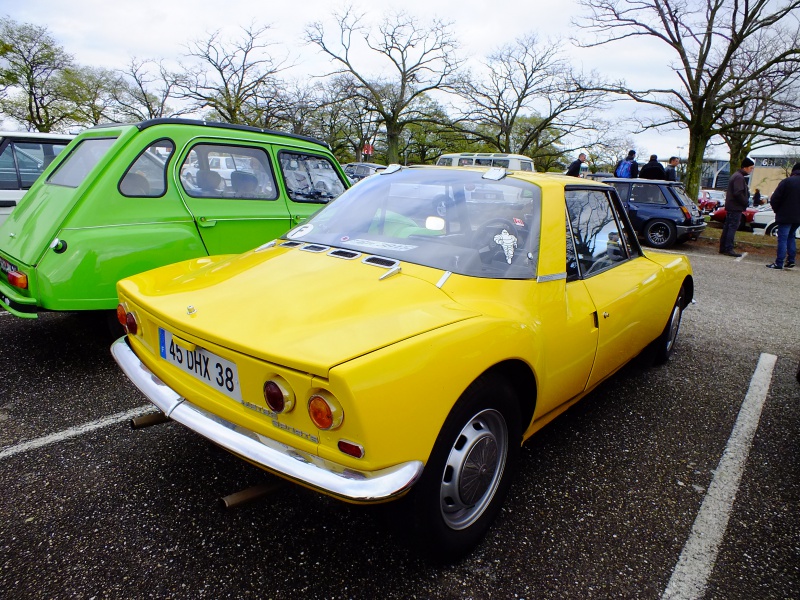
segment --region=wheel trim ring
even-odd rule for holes
[[[467,528],[480,518],[490,503],[501,481],[506,462],[508,449],[508,430],[506,422],[501,413],[493,409],[488,409],[477,414],[467,421],[460,433],[456,436],[443,470],[440,485],[440,506],[442,518],[447,526],[455,530],[461,530]],[[470,492],[472,496],[465,501],[463,495]],[[478,475],[479,481],[473,480]],[[475,483],[478,487],[470,487]]]
[[[670,328],[667,343],[667,353],[671,352],[677,338],[681,320],[681,309],[678,302],[673,309],[670,320]]]

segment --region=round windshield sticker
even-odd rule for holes
[[[289,233],[287,236],[289,239],[293,239],[302,238],[313,230],[314,226],[313,224],[306,224],[300,226]]]
[[[349,241],[350,237],[348,236],[342,236],[340,240],[340,241],[345,242]]]

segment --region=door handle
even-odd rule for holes
[[[212,227],[216,225],[217,221],[214,219],[206,219],[205,217],[201,217],[198,221],[198,225],[205,228]]]

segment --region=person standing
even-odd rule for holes
[[[650,160],[641,169],[639,173],[639,178],[657,180],[666,180],[666,173],[662,164],[658,162],[657,155],[650,155]]]
[[[622,178],[638,178],[639,168],[638,163],[635,159],[636,151],[631,149],[628,153],[625,159],[620,160],[616,165],[614,171],[614,176]]]
[[[680,162],[680,158],[673,156],[669,160],[667,166],[665,170],[666,176],[666,181],[679,181],[676,169]]]
[[[749,186],[746,178],[754,171],[754,162],[747,157],[742,160],[741,167],[730,178],[727,189],[725,202],[726,216],[720,240],[719,253],[737,258],[743,255],[734,251],[734,244],[735,234],[740,224],[743,212],[749,205]]]
[[[767,265],[768,268],[774,269],[791,268],[795,267],[796,253],[796,233],[800,225],[800,161],[794,165],[790,176],[780,182],[771,197],[770,203],[775,213],[775,220],[778,231],[778,242],[776,259],[774,263]]]
[[[753,196],[753,206],[756,207],[760,206],[762,203],[760,189],[756,188],[754,193]]]
[[[586,153],[580,153],[577,160],[576,160],[570,164],[565,174],[568,176],[580,177],[581,166],[586,160]]]

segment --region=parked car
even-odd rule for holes
[[[697,239],[707,225],[698,208],[685,192],[682,183],[659,180],[608,178],[602,181],[614,186],[619,194],[637,233],[647,245],[657,248],[668,248],[691,239]]]
[[[436,166],[468,166],[499,167],[514,170],[533,171],[533,160],[529,157],[517,154],[501,153],[466,153],[458,153],[444,154],[439,157],[436,162]]]
[[[775,214],[770,205],[763,205],[756,210],[750,223],[754,233],[762,233],[770,236],[777,237],[777,225],[775,222]],[[797,239],[800,239],[800,229],[796,234]]]
[[[176,261],[249,250],[297,225],[346,188],[347,180],[327,145],[312,138],[283,134],[247,127],[177,119],[158,119],[132,125],[103,125],[84,131],[47,168],[0,229],[0,306],[19,317],[35,318],[40,311],[112,310],[117,306],[115,284],[120,278]],[[320,174],[323,162],[331,167]]]
[[[754,218],[758,211],[757,207],[749,207],[743,211],[738,229],[742,231],[749,231]],[[712,221],[724,223],[727,215],[727,210],[723,207],[716,210],[711,214],[710,219]]]
[[[4,222],[23,196],[45,169],[74,137],[73,135],[30,132],[10,132],[0,131],[0,225]]]
[[[498,169],[392,167],[356,185],[308,221],[279,238],[243,255],[187,260],[120,281],[118,315],[128,334],[113,344],[112,353],[124,372],[162,413],[258,467],[317,491],[354,504],[403,499],[409,514],[408,526],[425,551],[440,559],[456,558],[478,543],[502,507],[524,441],[644,350],[663,363],[674,349],[683,310],[691,301],[694,283],[687,257],[642,251],[620,200],[610,187],[591,181]]]
[[[718,208],[724,206],[725,200],[725,192],[720,190],[706,189],[700,191],[697,204],[702,214],[709,214]]]
[[[373,163],[354,162],[344,165],[344,170],[349,179],[354,183],[374,174],[379,171],[385,169],[385,165]]]

